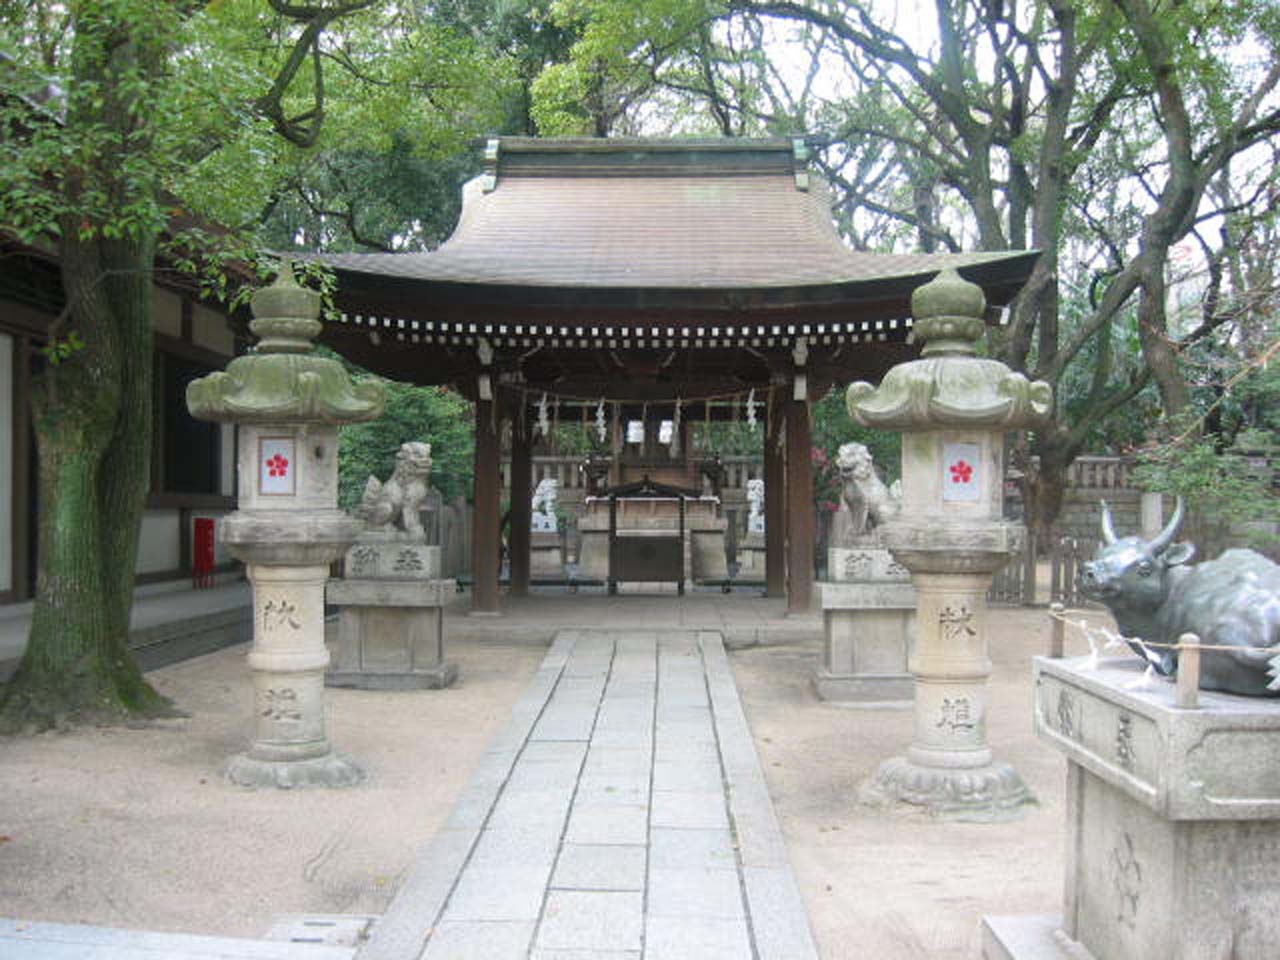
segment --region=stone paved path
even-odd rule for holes
[[[493,745],[447,824],[418,859],[418,864],[359,955],[360,960],[444,960],[524,958],[579,960],[591,958],[806,960],[817,955],[718,632],[561,630],[504,735]]]

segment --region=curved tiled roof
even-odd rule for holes
[[[943,268],[1007,261],[1019,282],[1031,269],[1026,252],[885,255],[852,251],[841,240],[833,225],[825,183],[805,170],[802,148],[787,140],[653,141],[506,139],[489,144],[489,171],[466,185],[462,215],[453,235],[435,251],[424,253],[322,255],[318,258],[347,273],[449,283],[548,288],[691,290],[757,290],[838,285],[929,275]]]

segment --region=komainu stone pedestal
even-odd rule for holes
[[[325,681],[328,686],[382,690],[441,689],[456,681],[457,667],[444,659],[443,607],[456,591],[456,581],[440,579],[408,581],[347,579],[328,582],[327,602],[340,607],[339,636]]]
[[[897,564],[887,550],[879,547],[829,549],[828,573],[838,581],[820,583],[825,635],[822,662],[813,678],[815,690],[820,699],[871,706],[910,707],[913,695],[913,678],[907,667],[915,621],[916,597],[906,570]]]
[[[1126,655],[1087,670],[1084,658],[1062,661],[1037,658],[1035,665],[1035,724],[1038,735],[1067,757],[1067,843],[1063,917],[1055,923],[1043,918],[985,918],[984,953],[988,960],[1112,960],[1270,960],[1280,955],[1280,702],[1200,691],[1198,709],[1176,708],[1174,685],[1164,681],[1142,684],[1143,664]]]
[[[347,578],[328,582],[327,602],[340,607],[339,634],[326,680],[327,686],[387,690],[445,688],[457,678],[457,668],[444,660],[443,608],[457,590],[455,580],[440,578],[440,547],[424,544],[411,534],[395,531],[365,533],[346,555]]]
[[[690,532],[690,547],[692,578],[698,581],[723,581],[729,578],[725,545],[727,526],[727,519],[717,516],[708,516],[695,512]]]
[[[562,535],[555,530],[532,530],[530,537],[530,572],[533,577],[542,577],[559,579],[564,577]]]

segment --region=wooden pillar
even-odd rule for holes
[[[775,400],[771,405],[767,422],[764,450],[765,513],[765,537],[766,597],[783,597],[786,592],[786,559],[785,554],[786,528],[785,493],[786,489],[783,444],[782,402]]]
[[[611,410],[610,433],[610,444],[611,462],[609,480],[610,486],[617,486],[622,482],[621,463],[621,452],[623,448],[623,427],[620,417],[620,405],[615,403],[610,405]]]
[[[472,615],[495,615],[499,612],[498,591],[500,556],[500,460],[499,442],[501,423],[496,393],[493,400],[477,400],[475,406],[475,435],[474,468],[475,499],[472,523]]]
[[[815,536],[815,511],[812,485],[811,434],[807,401],[792,399],[790,395],[784,400],[786,437],[787,573],[787,613],[804,613],[810,609],[812,591]]]
[[[531,505],[532,481],[532,424],[527,422],[526,411],[516,410],[512,416],[510,507],[511,526],[509,540],[510,594],[520,596],[527,595],[530,582]]]

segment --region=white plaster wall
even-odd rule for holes
[[[12,590],[12,539],[13,535],[12,506],[14,452],[12,427],[13,417],[13,337],[0,333],[0,591]]]
[[[237,455],[234,424],[220,424],[220,469],[219,492],[225,496],[235,496],[236,460]]]
[[[152,302],[153,326],[156,331],[179,339],[182,335],[181,312],[181,298],[176,294],[158,287],[152,287]]]
[[[175,570],[180,568],[179,515],[176,509],[145,511],[142,521],[136,572],[140,574]]]
[[[224,316],[200,305],[196,305],[193,312],[192,335],[193,342],[197,345],[229,357],[234,354],[234,337]]]

